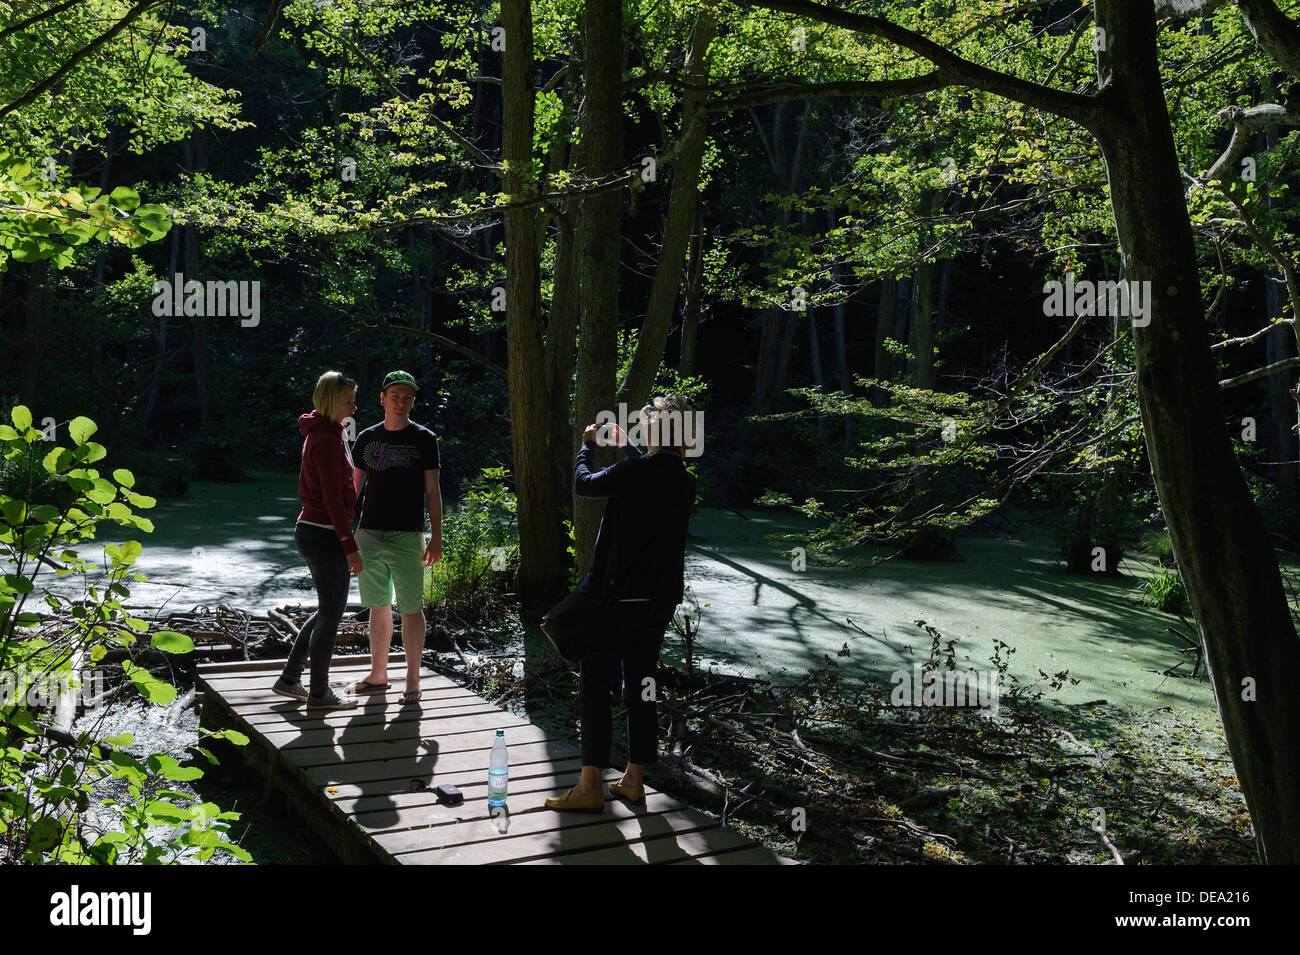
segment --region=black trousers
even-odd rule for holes
[[[308,564],[318,598],[318,609],[303,625],[286,662],[282,676],[289,683],[298,682],[310,654],[310,694],[321,697],[329,688],[329,669],[338,629],[346,607],[351,577],[344,551],[333,530],[308,524],[298,523],[295,532],[295,542],[300,554]]]
[[[627,717],[629,762],[651,764],[657,760],[657,709],[658,687],[655,681],[655,670],[666,631],[678,600],[619,603],[619,616],[581,660],[579,698],[582,763],[606,768],[609,762],[612,737],[611,697],[621,688]]]

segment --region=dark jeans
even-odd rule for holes
[[[609,762],[612,730],[611,693],[618,693],[621,674],[623,700],[626,708],[629,762],[651,764],[657,759],[657,681],[651,693],[643,684],[644,679],[653,677],[664,637],[678,600],[618,604],[618,617],[581,661],[579,697],[582,763],[606,768]]]
[[[303,625],[286,662],[282,675],[286,682],[293,683],[299,680],[310,652],[310,694],[322,697],[329,688],[329,668],[339,625],[346,608],[351,576],[345,554],[333,530],[308,524],[298,523],[295,532],[295,542],[300,554],[308,564],[318,598],[318,609]]]

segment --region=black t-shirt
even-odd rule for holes
[[[359,433],[352,450],[353,464],[367,473],[359,527],[374,530],[401,531],[420,531],[424,529],[426,504],[425,497],[424,471],[440,468],[437,438],[431,430],[413,422],[399,431],[389,431],[381,422]]]

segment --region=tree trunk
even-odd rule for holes
[[[883,344],[893,332],[895,321],[897,290],[898,283],[896,277],[890,276],[881,280],[876,324],[873,371],[873,377],[878,380],[885,381],[891,377],[892,357]]]
[[[694,374],[698,343],[698,332],[703,269],[704,240],[703,231],[704,227],[702,207],[696,202],[691,240],[686,293],[682,317],[682,325],[678,371],[681,376],[690,376]]]
[[[210,325],[208,315],[191,316],[193,324],[192,343],[196,403],[199,409],[201,429],[209,434],[215,429],[211,405],[211,370]],[[196,229],[191,222],[185,226],[184,249],[184,279],[186,283],[192,280],[199,280],[201,243]],[[206,171],[207,166],[207,150],[204,130],[200,127],[195,130],[189,147],[191,171],[196,172]]]
[[[584,199],[579,216],[579,338],[575,403],[575,441],[602,409],[614,411],[618,308],[622,199],[621,190],[607,190]],[[618,174],[622,163],[622,122],[623,14],[621,0],[592,0],[586,5],[584,55],[586,94],[582,127],[585,175],[592,181]],[[574,496],[575,549],[579,570],[584,573],[590,567],[602,506],[597,502],[580,499]],[[613,451],[606,453],[605,460],[612,460]]]
[[[28,276],[27,290],[24,312],[23,342],[20,352],[22,359],[19,388],[19,402],[32,410],[33,417],[39,422],[44,416],[38,407],[38,386],[43,378],[43,358],[53,325],[52,290],[45,281],[49,268],[48,263],[42,261],[31,264]],[[6,417],[9,409],[3,409]]]
[[[166,354],[169,318],[165,315],[154,317],[154,331],[155,341],[158,351],[158,360],[154,362],[143,418],[143,429],[145,436],[156,442],[159,437],[159,431],[153,423],[167,362],[164,357]],[[174,281],[179,259],[181,230],[173,228],[171,234],[168,281]]]
[[[682,265],[691,235],[698,199],[699,181],[706,131],[705,124],[689,125],[705,99],[705,93],[692,90],[683,95],[682,130],[691,129],[674,166],[672,187],[661,252],[652,281],[646,314],[632,362],[619,389],[619,399],[636,408],[645,403],[664,355],[675,304],[682,282]],[[703,83],[708,79],[707,53],[717,23],[709,13],[700,12],[691,34],[685,67],[688,81]]]
[[[1297,419],[1297,404],[1288,392],[1292,386],[1287,372],[1280,372],[1268,378],[1270,409],[1276,437],[1278,466],[1275,473],[1278,481],[1285,486],[1295,486],[1297,478],[1295,427]],[[1285,307],[1280,280],[1270,269],[1261,272],[1266,290],[1266,315],[1269,320],[1283,313]],[[1285,334],[1284,328],[1266,335],[1266,362],[1270,364],[1282,361],[1291,356],[1293,338]]]
[[[933,304],[936,268],[934,262],[924,262],[918,267],[913,279],[911,334],[911,345],[914,357],[913,367],[917,388],[933,390],[935,386],[935,377],[933,361]]]
[[[537,312],[538,292],[538,254],[533,208],[521,205],[505,212],[506,308],[508,343],[508,387],[520,540],[520,565],[516,588],[522,604],[532,613],[544,608],[563,587],[565,576],[565,542],[555,515],[557,503],[550,458],[551,422],[542,331]],[[502,25],[508,37],[503,66],[503,190],[514,197],[536,190],[529,176],[534,128],[534,63],[531,9],[528,0],[502,0]]]
[[[1269,535],[1250,497],[1229,440],[1201,301],[1197,261],[1179,166],[1158,67],[1154,7],[1125,0],[1097,0],[1097,23],[1112,40],[1098,58],[1100,90],[1094,124],[1106,164],[1113,210],[1127,279],[1150,283],[1149,324],[1134,329],[1140,405],[1149,456],[1175,554],[1205,646],[1207,663],[1232,757],[1266,863],[1300,863],[1300,779],[1293,770],[1300,764],[1300,702],[1287,681],[1300,670],[1300,649]]]

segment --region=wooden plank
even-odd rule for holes
[[[285,759],[288,764],[308,769],[314,766],[338,765],[348,761],[364,770],[367,763],[389,761],[395,754],[385,751],[366,759],[359,758],[366,754],[355,752],[355,748],[345,753],[341,747],[323,747],[318,749],[286,751]],[[549,744],[555,756],[565,758],[576,757],[579,751],[565,738],[557,738],[543,729],[529,725],[511,728],[511,765],[539,761],[540,756],[527,757],[527,751],[517,751],[530,744]],[[488,752],[495,734],[480,731],[442,737],[422,749],[440,756],[445,756],[466,752]]]
[[[509,813],[491,814],[485,800],[466,811],[467,804],[458,807],[428,806],[412,810],[361,814],[356,817],[357,824],[371,831],[373,841],[403,864],[408,862],[403,855],[428,851],[432,845],[444,849],[484,842],[498,842],[589,826],[602,826],[618,820],[684,810],[680,804],[666,796],[648,797],[650,809],[636,810],[618,800],[607,802],[603,813],[583,813],[553,810],[545,806],[545,798],[558,793],[554,787],[535,791],[511,794]],[[397,830],[396,823],[407,823],[408,827]],[[373,832],[382,826],[393,831]],[[409,827],[414,822],[419,828]]]
[[[233,661],[206,663],[198,666],[199,675],[262,670],[277,672],[283,668],[284,658],[267,660]],[[358,666],[370,666],[370,653],[360,654],[336,655],[332,658],[332,665],[345,667]],[[405,666],[405,658],[403,653],[390,653],[389,666]]]
[[[222,697],[228,707],[237,714],[276,712],[290,713],[295,712],[305,712],[307,708],[304,702],[265,691],[241,691]],[[359,704],[358,709],[369,709],[390,703],[397,706],[401,690],[392,695],[382,694],[358,694],[356,698]],[[482,699],[473,694],[466,695],[462,690],[445,689],[441,690],[427,690],[419,705],[449,699]],[[326,710],[324,714],[346,716],[357,711],[339,710]],[[341,695],[345,694],[335,688]]]
[[[278,669],[272,672],[260,672],[210,675],[201,675],[201,679],[208,687],[225,693],[243,690],[264,690],[270,694],[271,687],[281,675]],[[368,673],[368,667],[362,667],[342,669],[332,667],[329,674],[329,683],[350,687]],[[457,684],[445,677],[424,669],[421,673],[421,686],[431,688],[462,688]],[[406,683],[404,673],[400,676],[390,675],[390,689],[396,688],[399,693]],[[304,671],[303,677],[310,676]]]
[[[327,795],[340,812],[352,816],[379,809],[394,807],[399,810],[437,805],[437,801],[432,791],[412,792],[404,788],[390,793],[370,795],[355,795],[344,798],[327,791]],[[576,783],[580,774],[580,764],[567,768],[575,760],[563,760],[546,764],[533,764],[546,769],[540,775],[512,777],[509,784],[511,803],[516,794],[545,791],[550,794],[560,792]],[[461,806],[447,808],[472,814],[478,812],[485,818],[490,815],[486,806],[488,783],[482,782],[453,783],[464,793],[465,801]]]
[[[795,864],[720,826],[718,821],[648,787],[645,805],[608,799],[602,813],[560,812],[545,807],[545,799],[573,785],[581,775],[581,750],[441,676],[423,672],[424,700],[417,706],[396,703],[401,677],[392,676],[388,693],[358,695],[358,709],[309,713],[301,703],[271,693],[269,688],[284,661],[258,661],[253,664],[219,664],[200,668],[200,687],[224,724],[242,726],[256,741],[256,761],[343,858],[358,861],[380,859],[398,864],[503,863],[615,864],[620,863]],[[497,728],[504,728],[510,747],[510,797],[504,811],[487,804],[487,769]],[[331,681],[353,680],[369,669],[369,655],[335,658]],[[410,792],[412,778],[431,788],[445,782],[456,785],[466,797],[459,807],[442,806],[431,791]]]
[[[321,749],[331,750],[340,746],[349,747],[349,758],[375,758],[358,756],[356,748],[369,744],[415,747],[438,736],[490,732],[485,748],[490,747],[496,730],[529,725],[526,721],[502,711],[491,711],[462,716],[456,715],[440,717],[425,714],[422,719],[360,726],[328,726],[266,737],[271,744],[282,750]]]
[[[428,723],[428,730],[414,735],[437,735],[438,720],[488,715],[511,716],[483,700],[471,700],[458,705],[424,708],[411,705],[404,706],[394,703],[387,707],[380,705],[340,711],[325,711],[350,715],[350,720],[324,720],[323,715],[301,710],[280,714],[281,723],[256,724],[257,731],[278,747],[288,741],[308,737],[321,740],[305,745],[321,745],[346,733],[350,741],[359,741],[368,738],[361,730],[369,730],[374,738],[383,737],[382,728],[410,723]]]
[[[675,861],[683,861],[696,856],[728,849],[753,846],[753,842],[729,829],[718,828],[707,829],[651,835],[643,839],[629,838],[625,844],[576,853],[559,854],[522,860],[523,864],[609,865],[614,864],[659,864]]]
[[[599,850],[620,852],[631,861],[632,840],[665,841],[668,845],[658,850],[658,855],[666,859],[672,856],[672,847],[691,833],[716,828],[719,822],[690,809],[610,821],[592,825],[573,826],[542,833],[503,836],[492,840],[402,854],[399,859],[402,864],[514,864],[538,861],[561,862],[570,854],[590,855]]]
[[[473,780],[486,779],[490,755],[491,734],[483,732],[476,743],[460,751],[444,751],[435,739],[433,749],[417,754],[386,752],[375,744],[368,744],[372,751],[382,755],[369,759],[350,759],[341,754],[329,762],[323,763],[301,751],[281,751],[283,762],[302,768],[306,779],[318,787],[341,787],[345,784],[360,784],[385,780],[419,778],[431,780],[436,774],[441,782],[461,783],[447,776],[451,773],[469,774]],[[537,775],[536,765],[581,758],[570,744],[551,741],[525,744],[512,748],[510,775]]]
[[[315,725],[340,725],[365,717],[369,722],[388,714],[393,719],[397,719],[396,713],[404,718],[412,718],[421,711],[445,710],[463,706],[468,702],[482,699],[468,691],[448,692],[444,695],[426,694],[419,706],[399,704],[397,694],[389,697],[379,694],[358,697],[359,705],[355,710],[332,710],[321,712],[310,711],[303,704],[281,697],[277,699],[288,705],[280,708],[256,704],[239,704],[229,708],[244,721],[256,729],[284,724],[299,725],[309,720]]]

